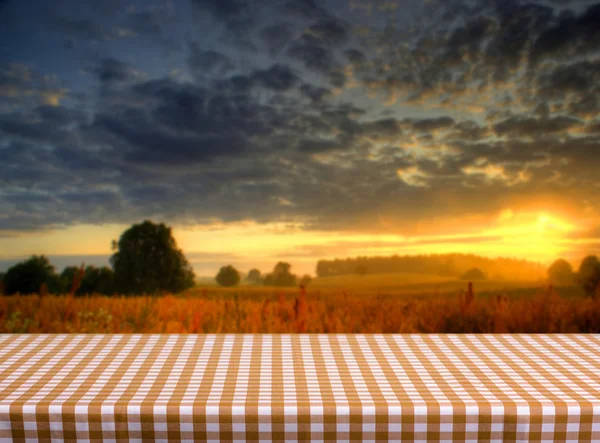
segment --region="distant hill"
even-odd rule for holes
[[[495,279],[534,280],[545,277],[546,273],[546,266],[532,261],[507,258],[497,258],[493,259],[472,254],[464,254],[455,253],[451,254],[412,255],[384,257],[362,257],[328,260],[320,260],[317,264],[317,277],[327,277],[352,274],[361,275],[400,273],[417,273],[458,278],[466,272],[474,268],[480,269],[483,273]]]

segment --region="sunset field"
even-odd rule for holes
[[[600,0],[351,0],[63,0],[55,2],[0,0],[0,149],[0,295],[0,324],[3,331],[50,332],[222,332],[291,331],[332,332],[489,331],[504,327],[511,331],[595,331],[597,310],[592,297],[600,283],[600,75]],[[469,308],[461,307],[458,293],[472,280],[476,291]],[[551,282],[556,296],[545,295]],[[298,299],[301,284],[308,290]]]
[[[285,333],[296,332],[319,333],[460,333],[511,332],[516,333],[539,332],[557,333],[583,332],[600,333],[600,298],[585,297],[579,286],[547,288],[524,285],[519,289],[491,290],[489,282],[487,293],[469,295],[468,286],[457,292],[427,293],[428,285],[423,285],[420,295],[397,288],[393,291],[348,291],[338,288],[307,290],[263,288],[197,288],[179,295],[149,296],[55,296],[51,295],[5,296],[0,298],[0,332],[59,333]]]

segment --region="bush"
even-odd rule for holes
[[[581,263],[578,274],[578,281],[587,295],[593,296],[595,295],[600,284],[600,262],[594,254],[585,258]]]
[[[4,290],[7,295],[11,295],[16,293],[27,294],[39,293],[42,285],[46,285],[49,291],[53,293],[58,293],[63,291],[59,276],[56,274],[55,269],[44,255],[38,256],[33,255],[30,259],[15,265],[9,269],[4,277]]]
[[[256,269],[251,269],[253,270],[250,270],[246,278],[247,281],[257,284],[262,282],[262,278],[260,270]]]
[[[481,270],[477,268],[473,268],[462,275],[461,278],[463,280],[475,281],[482,280],[486,280],[486,276]]]
[[[553,284],[560,285],[567,285],[572,284],[574,280],[574,276],[573,269],[570,263],[563,259],[558,259],[550,266],[547,272],[549,282]]]
[[[226,287],[230,287],[239,285],[240,279],[240,273],[233,266],[229,265],[230,266],[225,266],[221,268],[215,279],[219,285]]]
[[[309,285],[312,281],[312,277],[310,275],[306,274],[307,275],[304,275],[300,281],[300,284],[305,287]]]
[[[270,286],[282,286],[280,287],[296,286],[297,276],[290,273],[291,265],[288,263],[284,262],[280,262],[275,265],[273,273],[267,275],[265,279],[265,285]]]

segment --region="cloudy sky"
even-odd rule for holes
[[[148,218],[173,226],[176,239],[200,275],[213,275],[220,265],[232,263],[244,271],[255,265],[267,272],[280,258],[291,262],[295,272],[314,273],[316,259],[352,256],[460,252],[529,259],[546,263],[563,256],[577,266],[583,256],[600,252],[600,2],[570,0],[394,0],[103,0],[0,0],[0,270],[31,254],[49,254],[59,269],[70,263],[106,264],[111,242],[130,225]]]

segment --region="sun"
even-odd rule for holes
[[[574,229],[573,225],[563,220],[558,217],[545,213],[539,213],[537,221],[537,225],[538,231],[545,231],[550,230],[558,232],[567,233]]]
[[[543,213],[538,216],[538,221],[537,226],[542,229],[546,227],[551,221],[551,217]]]

